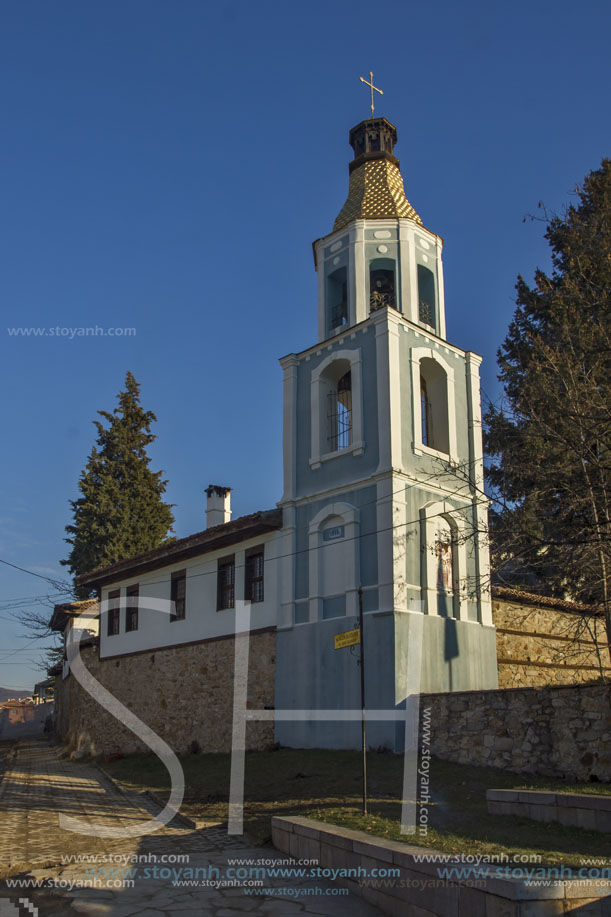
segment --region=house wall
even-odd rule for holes
[[[88,637],[98,637],[100,628],[99,609],[97,605],[93,608],[87,608],[79,613],[77,617],[69,619],[64,635],[64,639],[66,643],[70,642],[78,633],[81,641]],[[69,673],[69,664],[67,659],[64,659],[62,665],[62,678],[66,678]]]
[[[230,635],[235,632],[235,609],[217,610],[217,571],[219,558],[235,554],[235,595],[237,600],[244,599],[245,553],[251,547],[263,545],[265,554],[264,567],[264,601],[250,605],[251,627],[257,629],[276,626],[278,595],[277,557],[280,542],[276,533],[271,533],[196,557],[117,582],[103,589],[100,625],[100,657],[105,658],[147,650],[155,651],[160,647],[173,646]],[[138,630],[125,632],[125,607],[121,606],[120,633],[109,636],[107,632],[107,611],[104,603],[110,591],[120,588],[122,600],[125,596],[127,586],[139,584]],[[172,621],[170,595],[172,571],[186,570],[186,610],[184,619]]]
[[[235,640],[231,637],[109,659],[99,659],[97,647],[86,647],[80,652],[83,661],[92,676],[179,753],[187,753],[195,741],[203,752],[227,752],[231,748]],[[148,751],[147,746],[86,693],[72,673],[56,682],[56,727],[59,738],[70,747],[84,753],[94,755]],[[275,632],[270,630],[250,635],[248,704],[257,708],[274,706]],[[273,743],[273,724],[257,722],[247,725],[246,741],[248,750],[263,749]]]

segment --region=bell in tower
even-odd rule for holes
[[[419,215],[406,197],[399,162],[394,152],[397,136],[396,127],[384,117],[372,117],[354,126],[348,136],[355,156],[350,163],[348,196],[335,221],[331,233],[314,243],[315,260],[319,278],[319,340],[326,340],[367,319],[372,313],[388,308],[398,311],[407,319],[441,337],[445,337],[445,322],[441,252],[443,243],[439,236],[425,228]]]

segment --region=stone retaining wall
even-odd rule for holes
[[[471,872],[462,865],[454,866],[455,856],[373,836],[361,831],[343,828],[302,817],[272,817],[272,842],[276,849],[294,858],[319,863],[322,877],[328,878],[366,900],[390,917],[544,917],[570,913],[593,917],[607,917],[611,901],[611,880],[586,878],[575,881],[550,878],[544,868],[545,883],[529,882],[522,877],[526,871],[518,866],[511,874],[503,867],[480,865]],[[427,854],[437,862],[417,862],[421,854]]]
[[[611,796],[580,793],[559,793],[539,791],[488,789],[486,793],[488,812],[492,814],[521,816],[544,822],[553,822],[611,834]]]
[[[602,685],[580,685],[426,695],[421,696],[420,709],[430,711],[430,750],[433,755],[462,764],[496,767],[520,773],[581,780],[611,781],[611,687]]]
[[[83,661],[91,675],[180,754],[196,749],[206,752],[228,752],[231,745],[235,639],[231,637],[102,660],[95,645],[80,650]],[[55,685],[56,727],[59,738],[75,751],[93,755],[149,751],[147,746],[85,692],[71,673],[65,680],[58,676]],[[274,704],[275,631],[252,633],[250,642],[248,705],[260,709]],[[272,722],[254,722],[247,725],[247,747],[254,750],[268,747],[274,742]]]

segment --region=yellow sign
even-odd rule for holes
[[[340,633],[334,636],[334,648],[335,650],[357,644],[360,644],[360,628],[355,629],[347,632]]]

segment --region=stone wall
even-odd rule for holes
[[[582,707],[589,695],[535,690],[556,685],[592,684],[601,678],[594,636],[604,644],[603,622],[581,613],[567,603],[495,590],[493,595],[493,618],[496,629],[499,687],[525,690],[460,692],[452,695],[431,695],[440,727],[434,730],[438,756],[529,772],[559,774],[564,766],[575,777],[585,778],[601,769],[600,779],[611,779],[608,753],[596,745],[609,740],[609,727],[596,726],[609,718],[609,705],[595,700]],[[117,698],[180,753],[188,750],[194,741],[205,752],[229,751],[232,723],[234,640],[232,636],[175,647],[99,660],[97,645],[81,649],[86,668]],[[94,755],[147,750],[146,746],[86,693],[72,675],[56,678],[56,718],[59,737],[72,748]],[[276,633],[271,630],[250,635],[249,707],[273,707],[276,666]],[[254,722],[247,725],[248,748],[264,748],[274,742],[274,723]],[[454,713],[465,728],[456,730],[451,724]],[[564,750],[570,748],[570,759],[563,760]],[[607,664],[605,673],[611,681],[611,669]]]
[[[611,834],[611,796],[593,793],[580,793],[498,789],[491,788],[486,791],[487,807],[489,814],[514,815],[548,823],[555,822],[588,830]]]
[[[180,754],[192,750],[194,741],[203,752],[226,752],[230,750],[233,712],[234,640],[233,636],[188,645],[100,660],[97,645],[83,648],[80,655],[91,675]],[[149,750],[145,744],[86,693],[71,673],[66,679],[56,678],[56,725],[58,737],[72,749],[86,754],[101,755]],[[248,706],[260,709],[274,704],[275,631],[252,633],[250,640]],[[247,749],[262,749],[273,744],[273,723],[256,722],[247,724]]]
[[[529,881],[523,868],[480,862],[474,873],[459,867],[454,874],[455,855],[428,848],[429,862],[422,862],[423,848],[303,817],[275,817],[271,818],[273,847],[294,859],[317,863],[323,877],[333,876],[333,882],[369,902],[379,913],[395,917],[551,917],[571,914],[583,917],[608,917],[611,900],[611,879],[588,875],[576,880],[554,877],[553,871],[544,882]],[[339,907],[330,903],[326,912],[339,912]],[[531,875],[539,870],[531,866]]]
[[[434,756],[462,764],[502,768],[514,772],[588,781],[593,778],[603,781],[611,781],[611,687],[604,685],[578,685],[427,695],[421,696],[421,712],[430,709],[430,751]]]
[[[607,678],[611,680],[611,672],[602,617],[595,617],[574,605],[557,600],[524,595],[518,598],[506,597],[510,590],[493,590],[492,610],[497,642],[498,682],[500,688],[509,688],[567,684],[593,683],[600,680],[601,664]]]

